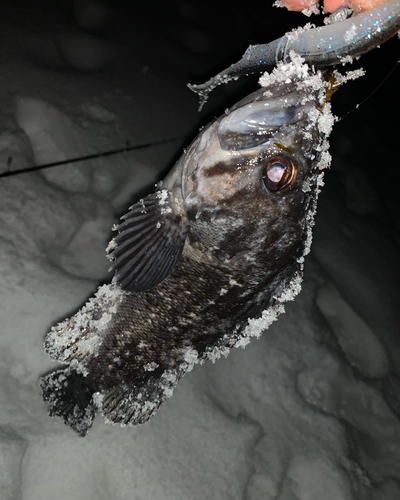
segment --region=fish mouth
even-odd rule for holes
[[[400,0],[385,0],[373,8],[341,21],[317,28],[287,34],[267,44],[249,46],[240,60],[219,73],[203,84],[196,85],[188,84],[189,88],[200,95],[200,111],[208,98],[209,93],[220,84],[226,83],[243,75],[263,72],[275,66],[280,61],[285,60],[292,50],[304,58],[305,62],[311,66],[324,67],[341,63],[346,58],[359,57],[382,44],[400,31]]]
[[[300,104],[301,94],[297,91],[291,91],[293,88],[284,86],[283,87],[274,89],[276,95],[272,98],[265,96],[266,92],[264,88],[260,89],[252,94],[253,99],[251,103],[246,104],[236,107],[229,112],[221,121],[218,127],[217,133],[221,148],[226,151],[240,151],[257,147],[273,139],[282,127],[295,124],[302,120],[305,115],[305,106]]]

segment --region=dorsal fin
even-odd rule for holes
[[[149,195],[131,207],[129,212],[121,218],[123,222],[116,227],[118,234],[112,241],[107,249],[109,258],[113,263],[110,269],[115,271],[115,279],[125,291],[138,292],[148,290],[154,287],[164,280],[174,267],[182,252],[189,227],[188,221],[179,214],[175,213],[169,202],[169,193],[166,189]]]

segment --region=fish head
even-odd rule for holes
[[[301,254],[307,238],[307,219],[310,211],[314,210],[319,175],[318,160],[323,138],[320,132],[319,119],[321,103],[321,91],[301,86],[298,81],[279,82],[258,90],[239,102],[204,130],[190,147],[182,172],[182,191],[185,211],[191,228],[208,251],[221,261],[244,258],[248,260],[258,260],[261,266],[266,260],[277,259],[284,260],[287,255]]]

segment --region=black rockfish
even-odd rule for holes
[[[326,150],[330,116],[325,105],[325,92],[321,76],[304,69],[301,77],[284,75],[243,99],[201,132],[155,192],[132,206],[117,228],[118,234],[107,249],[116,275],[111,285],[103,285],[77,314],[52,328],[45,341],[45,349],[52,358],[69,365],[42,378],[41,387],[51,415],[58,415],[80,435],[86,435],[97,410],[109,421],[127,425],[141,424],[148,420],[171,393],[181,377],[196,363],[226,355],[230,348],[247,345],[250,336],[258,336],[283,310],[282,303],[292,298],[299,290],[304,257],[309,248],[317,195],[322,179],[320,156],[328,156]]]

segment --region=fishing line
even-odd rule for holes
[[[165,139],[149,143],[141,144],[142,145],[129,146],[122,148],[108,151],[65,160],[58,161],[40,165],[27,167],[19,170],[5,172],[0,174],[0,178],[13,176],[31,172],[80,162],[86,161],[103,157],[106,157],[121,153],[137,150],[168,143],[183,139],[183,137],[175,137],[173,138]],[[11,166],[12,159],[10,163]]]
[[[356,105],[344,115],[343,116],[338,118],[337,121],[338,122],[342,121],[345,118],[351,113],[357,109],[362,105],[372,96],[377,92],[380,88],[388,79],[399,65],[400,64],[400,60],[395,63],[395,64],[391,69],[387,75],[385,77],[370,94],[366,97],[359,103]]]

